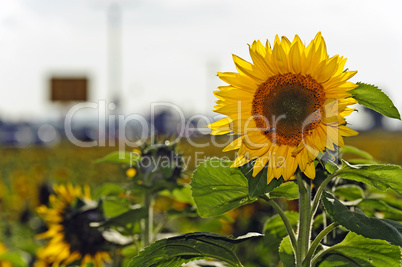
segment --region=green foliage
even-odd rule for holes
[[[11,253],[12,259],[17,256],[12,256],[15,251],[27,252],[31,254],[35,253],[37,247],[37,243],[34,237],[36,233],[34,233],[33,229],[22,223],[16,222],[10,224],[6,221],[0,220],[0,229],[7,229],[6,233],[0,233],[0,238],[1,242],[6,241]],[[3,225],[4,222],[7,225]]]
[[[391,245],[382,240],[365,238],[352,232],[350,232],[342,242],[327,249],[318,254],[321,262],[313,266],[322,267],[358,266],[376,266],[380,267],[387,266],[401,266],[401,255],[400,248],[397,246]]]
[[[385,240],[395,245],[402,246],[402,224],[390,220],[371,217],[367,217],[361,210],[357,209],[355,212],[351,211],[332,195],[330,193],[324,192],[322,196],[323,203],[326,210],[332,219],[349,230],[369,238],[380,239]]]
[[[11,252],[7,252],[0,254],[0,262],[0,266],[4,266],[1,263],[3,261],[10,263],[13,266],[18,267],[22,267],[27,266],[27,265],[20,254],[18,252],[12,251]]]
[[[113,152],[95,161],[95,163],[109,163],[126,164],[132,166],[136,166],[137,162],[140,160],[141,156],[135,153],[126,152],[122,151],[116,151],[118,152]]]
[[[237,239],[211,233],[197,232],[199,233],[191,233],[160,240],[152,244],[131,260],[128,266],[133,267],[141,266],[144,267],[172,267],[179,266],[190,261],[202,258],[213,258],[227,263],[231,266],[242,266],[234,251],[237,244],[238,244],[251,238],[262,236],[259,234],[250,234]]]
[[[342,185],[335,188],[334,194],[339,197],[343,198],[344,200],[349,201],[362,200],[364,197],[364,193],[361,187],[352,184],[348,184],[346,185]]]
[[[384,218],[388,218],[390,219],[402,221],[402,210],[394,207],[388,204],[385,200],[379,199],[363,199],[358,205],[358,207],[364,210],[369,210],[373,212],[371,213],[375,213],[375,211],[380,212],[383,214]]]
[[[330,161],[325,161],[324,163],[324,167],[327,172],[331,174],[338,170],[339,169],[337,165],[334,162]]]
[[[129,204],[127,200],[128,199],[123,198],[113,197],[104,197],[100,202],[101,205],[104,212],[105,216],[110,217],[114,217],[119,215],[129,210]]]
[[[248,164],[239,168],[244,175],[245,175],[248,180],[248,186],[249,196],[252,198],[258,197],[262,195],[270,192],[284,182],[283,178],[277,179],[273,179],[267,186],[267,174],[268,168],[266,167],[261,171],[254,177],[252,176],[253,168],[254,164]]]
[[[144,208],[140,207],[134,207],[136,208],[132,208],[125,212],[114,217],[108,219],[100,224],[99,226],[108,228],[111,227],[120,227],[127,228],[127,226],[133,224],[133,223],[137,223],[148,215],[148,211]]]
[[[285,226],[281,218],[278,214],[269,216],[269,217],[265,223],[263,229],[264,237],[261,245],[263,249],[259,255],[266,255],[261,257],[260,262],[254,267],[267,266],[278,266],[278,262],[280,261],[280,257],[278,252],[278,248],[279,248],[282,241],[288,234]],[[298,217],[298,213],[293,211],[284,211],[294,231],[297,227]],[[253,255],[253,249],[249,254]]]
[[[303,242],[306,231],[295,231],[300,215],[293,211],[283,211],[271,198],[281,198],[278,203],[299,198],[298,184],[292,181],[286,182],[281,178],[273,180],[267,185],[267,167],[252,178],[253,161],[239,168],[230,168],[233,162],[215,158],[201,163],[193,174],[191,187],[182,185],[183,158],[175,152],[175,146],[166,141],[159,144],[145,145],[141,149],[141,154],[125,152],[113,152],[94,162],[112,164],[104,164],[114,170],[126,170],[127,166],[135,166],[136,175],[123,181],[116,175],[109,175],[120,179],[119,183],[104,183],[91,192],[99,202],[78,200],[74,202],[74,211],[82,211],[97,204],[105,216],[105,221],[92,223],[113,246],[114,265],[154,267],[180,266],[184,263],[201,258],[216,259],[232,266],[242,266],[235,250],[242,249],[242,260],[248,260],[245,266],[277,266],[279,258],[285,266],[295,266],[295,257],[300,265],[306,254],[313,259],[314,266],[397,266],[401,264],[400,249],[396,245],[402,245],[402,224],[388,219],[402,220],[402,205],[398,193],[402,195],[402,168],[398,166],[377,164],[370,154],[354,147],[349,146],[320,154],[315,161],[317,167],[314,187],[317,197],[313,201],[314,208],[301,213],[311,215],[301,219],[301,226],[313,225],[313,237],[320,237],[310,243]],[[27,254],[34,255],[38,246],[33,240],[34,232],[42,226],[32,217],[25,219],[21,216],[22,229],[15,240],[15,225],[4,227],[1,240],[7,240],[10,251],[0,255],[0,260],[7,260],[14,266],[26,266]],[[390,99],[379,89],[372,85],[358,83],[358,87],[351,91],[352,96],[361,104],[386,116],[400,119],[400,115]],[[242,242],[261,235],[256,234],[237,239],[200,231],[218,231],[231,229],[228,224],[233,223],[237,232],[245,232],[262,226],[259,220],[268,218],[264,226],[265,239],[258,241],[259,250],[249,243],[238,246]],[[54,173],[61,173],[59,181],[74,180],[79,181],[90,180],[85,167],[73,167],[69,165]],[[268,209],[258,203],[258,209],[251,205],[237,213],[223,214],[228,211],[256,201],[261,196],[273,205]],[[201,232],[182,235],[151,243],[161,230],[171,233],[192,231],[196,229]],[[336,164],[345,153],[359,157],[350,161],[358,166],[343,161],[342,168]],[[104,174],[99,164],[93,172],[97,182]],[[81,155],[84,150],[74,150],[74,154],[69,155],[63,152],[63,157],[72,158]],[[326,247],[339,241],[346,229],[351,231],[341,243],[331,247]],[[194,204],[198,207],[198,213],[204,217],[216,217],[194,221],[196,215]],[[175,204],[171,207],[158,201],[167,197]],[[18,187],[23,181],[16,186],[9,182],[3,188],[2,202],[10,185]],[[319,197],[327,185],[332,188],[334,196],[325,192]],[[37,225],[35,231],[27,232],[29,225]],[[346,206],[354,206],[363,210],[350,211]],[[5,166],[15,165],[14,160],[7,160]],[[22,169],[26,168],[25,156],[24,161],[17,168]],[[328,214],[335,223],[326,228],[329,221]],[[7,203],[19,203],[9,196]],[[272,214],[272,206],[282,217]],[[321,209],[319,199],[324,202],[325,211]],[[39,170],[35,178],[44,176]],[[317,206],[320,214],[314,217]],[[311,197],[301,193],[305,200]],[[327,179],[329,173],[334,180]],[[154,217],[152,212],[160,213]],[[284,215],[288,219],[283,223]],[[31,174],[32,168],[26,171]],[[339,222],[342,227],[336,228]],[[3,234],[9,239],[3,239]],[[365,183],[371,187],[360,184]]]
[[[400,194],[402,194],[402,169],[400,166],[394,165],[377,164],[369,165],[352,165],[343,160],[343,165],[341,170],[339,171],[338,176],[347,179],[365,183],[383,191],[389,188],[393,189]]]
[[[229,168],[233,162],[216,158],[212,158],[201,163],[194,172],[191,183],[192,191],[192,195],[197,206],[198,212],[202,217],[206,217],[220,215],[230,210],[255,201],[256,199],[249,198],[248,183],[247,179],[238,168]]]
[[[295,257],[291,244],[289,236],[286,236],[282,241],[279,248],[279,253],[281,261],[285,267],[295,267]]]
[[[192,192],[190,187],[188,186],[184,186],[180,188],[176,188],[172,191],[166,190],[159,192],[159,195],[163,196],[167,196],[172,198],[176,200],[181,202],[186,203],[193,205],[195,205],[194,199],[192,197]]]
[[[344,147],[340,149],[340,153],[343,154],[347,154],[347,153],[351,154],[356,155],[365,159],[372,160],[374,159],[368,152],[364,151],[353,146],[345,145]]]
[[[121,185],[114,183],[107,183],[103,184],[95,190],[93,192],[93,197],[96,199],[103,197],[112,196],[116,196],[120,194],[125,192],[125,190]]]
[[[281,239],[285,237],[287,233],[286,229],[280,216],[276,214],[268,219],[265,224],[264,227],[264,232],[265,236],[269,239],[273,239],[270,237],[276,237]],[[299,215],[297,212],[293,211],[284,211],[285,214],[293,228],[294,229],[296,229],[297,224]]]
[[[289,200],[299,199],[298,185],[294,182],[292,181],[288,181],[290,182],[282,183],[280,186],[273,189],[271,193],[269,193],[269,196],[272,198],[276,198],[283,197]]]
[[[137,173],[135,177],[136,184],[135,182],[133,186],[140,192],[145,190],[150,193],[158,193],[166,189],[171,191],[182,186],[178,183],[178,179],[180,179],[183,172],[183,164],[182,155],[176,153],[175,149],[176,145],[171,143],[167,140],[160,143],[149,145],[144,145],[141,149],[142,153],[141,158],[137,158]]]
[[[400,115],[398,111],[388,96],[383,92],[376,86],[368,84],[357,82],[358,87],[348,92],[352,93],[352,97],[356,99],[360,104],[366,107],[374,110],[387,117],[401,119]]]
[[[280,245],[282,241],[288,234],[285,226],[280,216],[277,214],[268,219],[265,224],[263,232],[264,234],[264,246],[271,250],[277,250]],[[286,211],[284,212],[290,223],[293,229],[295,231],[297,227],[298,217],[298,213],[293,211]]]

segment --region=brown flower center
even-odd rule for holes
[[[254,95],[252,106],[252,113],[258,128],[274,143],[281,145],[297,146],[302,140],[303,134],[307,134],[318,126],[321,119],[321,114],[320,110],[325,100],[325,94],[322,85],[309,76],[304,76],[300,74],[281,74],[271,77],[265,82],[260,85]]]

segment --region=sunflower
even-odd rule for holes
[[[238,73],[228,72],[218,73],[219,78],[230,85],[220,87],[214,93],[218,98],[214,111],[228,116],[208,126],[212,129],[211,134],[216,135],[231,133],[239,136],[222,151],[239,150],[232,167],[240,167],[250,162],[254,162],[253,175],[254,177],[267,165],[267,182],[282,177],[285,181],[295,179],[295,173],[298,169],[311,179],[315,179],[315,166],[314,161],[320,153],[327,149],[334,150],[344,145],[343,137],[356,135],[357,132],[347,127],[344,117],[350,114],[354,109],[347,107],[358,102],[351,97],[350,91],[358,86],[348,80],[358,72],[343,70],[347,59],[337,55],[330,58],[327,53],[325,42],[320,31],[307,47],[303,43],[297,35],[291,43],[285,36],[280,39],[277,35],[272,49],[267,41],[265,46],[259,41],[255,41],[248,47],[253,64],[248,62],[237,56],[233,55],[233,59]]]
[[[97,266],[103,266],[105,261],[110,261],[110,256],[107,247],[107,243],[100,232],[95,228],[91,227],[89,223],[103,221],[104,217],[96,202],[91,199],[89,187],[85,186],[83,190],[78,186],[73,186],[71,183],[66,185],[55,185],[53,188],[55,193],[49,196],[50,208],[43,205],[38,208],[38,214],[45,219],[48,229],[46,232],[36,235],[40,239],[50,239],[46,246],[42,248],[37,252],[38,260],[36,266],[52,266],[67,265],[76,262],[81,262],[81,267],[90,262]]]

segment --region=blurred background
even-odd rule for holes
[[[120,148],[113,142],[86,148],[77,146],[66,139],[65,118],[70,118],[74,137],[83,142],[100,141],[100,126],[107,137],[115,139],[117,134],[114,116],[136,114],[149,121],[154,111],[154,129],[160,134],[174,135],[182,130],[178,123],[180,114],[189,119],[198,114],[186,135],[208,139],[207,121],[219,118],[212,111],[215,99],[212,93],[222,82],[215,76],[218,71],[235,71],[232,53],[249,60],[248,47],[255,39],[273,41],[276,34],[292,39],[296,33],[307,45],[320,30],[326,40],[329,56],[337,54],[347,57],[346,67],[359,72],[352,80],[378,85],[391,98],[398,109],[402,111],[402,92],[400,78],[402,74],[402,30],[401,3],[397,1],[301,1],[173,0],[15,0],[0,2],[0,209],[9,218],[20,218],[25,211],[34,209],[40,202],[38,195],[44,183],[72,181],[94,185],[107,181],[115,181],[120,170],[115,166],[93,164],[94,160]],[[359,136],[350,139],[346,142],[367,151],[380,161],[402,165],[402,122],[386,118],[357,106],[358,110],[347,119],[352,128],[360,132]],[[139,122],[134,119],[123,129],[127,138],[134,137]],[[216,155],[221,149],[203,147],[206,155]],[[151,108],[159,102],[171,103],[170,108]],[[71,107],[81,103],[83,108],[71,113]],[[184,144],[184,153],[193,153],[191,146]]]
[[[153,125],[157,133],[173,135],[179,133],[186,135],[200,136],[210,133],[204,126],[221,116],[212,112],[215,99],[212,93],[222,83],[216,76],[217,71],[235,71],[231,53],[249,60],[248,47],[255,39],[273,41],[276,34],[293,38],[296,33],[308,44],[320,30],[325,38],[330,56],[338,54],[348,58],[346,68],[359,71],[352,81],[361,81],[377,85],[389,95],[398,109],[402,110],[402,92],[400,85],[402,54],[402,18],[397,14],[401,4],[395,0],[380,4],[375,1],[339,1],[335,2],[299,1],[245,1],[123,0],[16,0],[1,3],[0,14],[0,121],[0,144],[4,147],[28,148],[28,146],[57,145],[66,138],[66,117],[73,137],[84,142],[117,137],[119,129],[129,139],[139,135],[139,118],[127,119],[123,128],[118,129],[118,115],[139,117]],[[354,139],[358,146],[381,156],[385,161],[400,163],[400,146],[395,146],[402,130],[402,123],[358,106],[358,110],[347,119],[352,128],[361,132],[361,136]],[[366,134],[371,132],[380,144],[364,142]],[[193,120],[184,126],[179,123],[182,117]],[[105,142],[104,146],[116,148],[116,144]],[[390,151],[384,142],[392,145]]]
[[[273,41],[276,34],[292,39],[297,33],[305,43],[309,43],[320,30],[327,43],[329,56],[338,54],[348,58],[346,68],[359,71],[353,80],[376,84],[388,94],[398,108],[402,108],[402,92],[399,81],[401,72],[402,20],[398,13],[401,4],[397,1],[390,1],[380,4],[375,1],[339,1],[333,2],[311,1],[247,1],[240,1],[128,0],[124,1],[102,0],[16,0],[3,2],[0,9],[0,69],[1,89],[0,118],[6,122],[40,122],[60,119],[64,110],[50,98],[50,79],[59,77],[86,78],[88,83],[87,101],[96,102],[100,99],[117,103],[123,114],[139,113],[144,114],[150,113],[150,103],[160,101],[178,104],[188,117],[194,113],[211,115],[214,98],[212,92],[217,86],[223,84],[216,76],[217,71],[234,71],[231,54],[235,54],[249,60],[247,44],[257,39]],[[363,120],[360,113],[357,119],[350,118],[356,129],[370,128],[369,119]],[[386,130],[402,130],[401,123],[385,119]]]

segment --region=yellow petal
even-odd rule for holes
[[[350,128],[346,126],[339,126],[339,131],[340,135],[345,136],[353,136],[358,135],[358,132],[353,130]]]
[[[238,149],[241,147],[243,137],[240,137],[236,139],[224,148],[222,151],[225,152],[233,150]]]
[[[291,44],[291,43],[288,39],[287,37],[283,36],[281,38],[281,44],[283,49],[286,54],[288,54],[290,50]]]
[[[225,72],[225,73],[218,72],[218,77],[225,82],[237,88],[240,88],[247,91],[254,93],[255,91],[258,87],[255,80],[252,79],[245,75],[242,75],[238,73]]]
[[[223,90],[215,91],[213,92],[215,96],[221,99],[222,100],[231,99],[235,100],[242,99],[248,99],[253,98],[253,94],[247,91],[236,89],[232,90],[227,90],[221,91]]]
[[[266,155],[263,156],[258,158],[257,158],[254,165],[253,170],[253,172],[252,176],[254,177],[264,168],[267,163],[269,159],[270,158]]]
[[[305,170],[304,169],[304,173],[308,178],[313,179],[314,179],[316,174],[315,169],[314,161],[313,161],[309,163],[308,163]]]
[[[248,163],[251,159],[248,159],[243,156],[244,155],[239,155],[235,160],[231,166],[231,168],[235,167],[239,167],[244,165]]]
[[[338,56],[333,57],[327,61],[322,61],[322,62],[318,68],[312,73],[312,76],[317,82],[322,83],[329,80],[337,69],[338,60]]]
[[[244,137],[244,143],[248,148],[253,149],[258,149],[265,148],[263,147],[269,148],[271,142],[269,140],[266,135],[262,134],[261,131],[256,131],[258,132],[248,132]]]
[[[260,82],[265,81],[266,77],[258,68],[253,68],[253,65],[250,63],[239,57],[235,55],[233,55],[233,58],[235,65],[239,72],[244,74],[248,76],[258,82]]]
[[[272,57],[273,64],[275,65],[280,74],[285,74],[289,72],[289,69],[287,56],[283,48],[280,44],[278,46],[278,43],[275,43],[273,50]]]
[[[265,57],[266,53],[266,48],[264,46],[260,41],[261,40],[256,40],[258,41],[254,41],[250,47],[252,50],[252,51],[257,53],[263,57]]]
[[[295,173],[297,166],[296,162],[295,157],[292,156],[292,148],[289,148],[288,151],[286,158],[285,167],[284,165],[285,171],[283,175],[285,181],[289,180],[291,176],[293,176]]]
[[[289,60],[290,66],[294,73],[298,74],[301,73],[302,69],[302,61],[298,43],[294,44],[293,44],[290,50],[289,55]]]
[[[208,125],[207,127],[211,129],[212,129],[211,135],[219,135],[226,134],[232,132],[232,131],[229,126],[231,121],[232,120],[228,117],[223,118],[215,122]]]
[[[257,68],[262,70],[263,74],[265,74],[266,75],[262,76],[263,82],[271,76],[275,75],[276,73],[274,69],[269,62],[268,63],[266,58],[265,58],[260,54],[254,51],[250,48],[250,55],[256,67]]]

